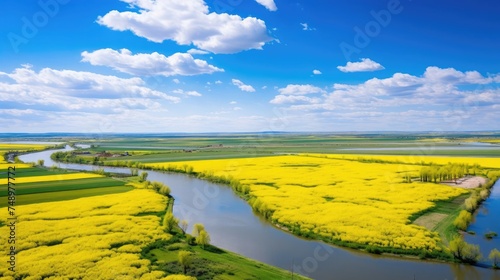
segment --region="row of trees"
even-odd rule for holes
[[[465,210],[462,210],[459,215],[454,221],[453,223],[459,230],[463,230],[465,231],[472,220],[472,215],[476,209],[480,206],[482,202],[488,198],[490,194],[490,190],[500,174],[493,173],[488,175],[490,180],[485,185],[480,188],[472,190],[470,196],[464,202]]]
[[[482,257],[479,246],[466,243],[462,237],[458,237],[451,241],[449,246],[450,250],[454,256],[456,258],[467,263],[475,263],[481,259]],[[493,268],[499,268],[500,262],[500,250],[496,249],[491,250],[488,257],[492,262]]]
[[[480,173],[480,167],[477,163],[472,166],[465,164],[449,163],[446,165],[441,166],[437,165],[433,165],[422,167],[419,177],[422,182],[433,182],[435,183],[450,180],[454,180],[456,184],[457,179],[464,177],[464,175],[475,175]]]
[[[143,183],[143,187],[146,189],[151,189],[162,195],[169,197],[170,197],[171,189],[166,185],[160,182],[154,181],[153,182],[149,181],[144,181]]]
[[[456,258],[465,262],[470,263],[475,263],[481,259],[482,257],[481,255],[479,246],[466,243],[462,238],[463,237],[458,237],[453,240],[450,243],[449,247],[455,258]]]

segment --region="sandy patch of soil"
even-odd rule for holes
[[[462,188],[469,189],[477,188],[483,185],[487,182],[487,179],[483,177],[477,176],[467,176],[457,180],[455,184],[455,181],[443,181],[442,183],[449,186]]]

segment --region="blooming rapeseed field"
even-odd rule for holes
[[[160,279],[164,276],[162,271],[152,271],[149,267],[151,261],[140,258],[141,248],[157,239],[171,237],[162,230],[160,218],[155,215],[140,215],[138,214],[163,211],[166,206],[166,197],[149,190],[131,190],[125,193],[99,196],[59,202],[53,202],[16,207],[17,221],[16,243],[17,259],[16,276],[33,277],[28,279],[39,279],[53,277],[60,277],[66,279]],[[0,247],[0,262],[7,263],[9,248],[7,242],[1,242]],[[0,211],[0,222],[7,225],[8,211],[3,207]],[[0,276],[14,276],[3,264],[0,268]],[[3,225],[0,229],[0,236],[9,236],[9,228]]]
[[[333,242],[341,242],[407,250],[442,251],[441,241],[437,233],[411,223],[410,216],[435,206],[434,201],[450,199],[469,191],[438,184],[416,182],[405,183],[404,178],[406,173],[418,174],[422,166],[402,163],[385,163],[356,160],[359,156],[345,156],[348,160],[342,155],[289,155],[246,159],[231,159],[148,164],[150,167],[162,169],[172,168],[174,164],[180,169],[190,166],[194,171],[238,181],[242,184],[249,186],[250,203],[254,209],[262,213],[270,220],[302,235],[314,235]],[[382,159],[403,161],[403,157],[382,157]],[[439,158],[430,158],[425,161],[435,161]],[[443,158],[442,162],[451,161]]]
[[[440,165],[444,165],[450,163],[463,164],[467,164],[471,166],[477,164],[482,167],[493,168],[500,168],[500,158],[462,157],[431,156],[413,155],[403,156],[395,155],[375,155],[327,155],[325,156],[329,158],[344,159],[349,159],[356,160],[362,158],[365,160],[383,161],[403,163],[414,164],[419,164],[426,163],[424,164],[434,163]],[[325,155],[321,154],[308,154],[311,156],[324,157]]]
[[[48,145],[40,144],[24,144],[4,143],[0,143],[0,150],[9,151],[29,151],[42,150],[48,147]]]
[[[0,170],[5,169],[13,165],[7,163],[4,158],[5,153],[12,151],[24,152],[25,151],[33,151],[42,150],[48,147],[47,145],[35,144],[18,144],[4,143],[0,143]],[[32,166],[28,164],[20,164],[16,163],[15,166],[17,168],[28,168]]]

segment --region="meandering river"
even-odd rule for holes
[[[470,280],[478,279],[485,280],[500,280],[500,271],[465,265],[405,259],[373,255],[329,245],[321,242],[302,239],[275,227],[258,215],[254,213],[249,205],[235,194],[229,187],[211,183],[180,174],[176,174],[148,171],[148,180],[162,182],[169,185],[175,198],[174,214],[181,219],[186,219],[191,226],[195,223],[203,223],[210,234],[212,243],[219,247],[265,263],[308,276],[315,279],[348,279],[399,280],[403,279]],[[96,166],[86,165],[57,163],[51,160],[50,155],[56,151],[45,151],[19,156],[23,162],[35,162],[42,158],[48,167],[57,165],[61,168],[83,170],[94,170]],[[118,168],[104,167],[106,172],[130,173],[129,168]],[[72,150],[67,146],[65,150]]]

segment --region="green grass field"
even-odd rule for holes
[[[16,194],[18,195],[33,194],[51,192],[67,191],[87,189],[96,188],[120,186],[124,186],[126,184],[124,182],[105,177],[103,178],[99,178],[81,179],[58,181],[39,182],[16,184]],[[7,195],[7,190],[3,188],[0,192],[0,197]]]
[[[31,167],[33,168],[20,168],[16,169],[15,173],[15,177],[18,178],[23,177],[40,176],[51,175],[64,174],[77,173],[77,171],[73,171],[61,169],[50,169],[35,167]],[[5,172],[7,172],[7,168],[3,168],[5,169],[0,169],[0,173]]]
[[[427,225],[426,228],[432,231],[438,232],[444,244],[447,244],[456,236],[457,232],[453,222],[459,214],[463,207],[462,208],[464,201],[471,195],[467,193],[451,199],[444,201],[436,201],[436,206],[428,210],[423,214],[416,217],[412,217],[412,221],[419,219],[425,226],[427,217],[428,218],[432,219],[433,215],[437,214],[441,216],[437,223],[431,223],[429,227]]]
[[[16,205],[23,205],[48,202],[62,201],[80,198],[85,197],[97,196],[109,194],[121,193],[129,191],[133,189],[132,187],[124,186],[117,186],[113,187],[104,187],[98,188],[86,189],[67,191],[61,191],[41,193],[18,195],[16,197]],[[0,198],[0,207],[7,207],[7,198],[4,196]]]
[[[476,156],[500,157],[500,144],[498,148],[486,149],[478,149],[474,147],[463,146],[471,141],[471,135],[456,135],[443,140],[442,137],[416,134],[402,135],[330,135],[323,134],[315,135],[285,134],[262,134],[260,135],[241,135],[197,137],[133,138],[113,138],[87,143],[97,146],[89,150],[96,152],[106,151],[113,153],[120,153],[125,151],[147,153],[146,155],[138,155],[116,158],[116,160],[125,160],[138,161],[146,163],[172,161],[215,159],[256,157],[282,153],[324,153],[347,154],[403,155]],[[483,138],[479,137],[472,142],[479,142]],[[86,159],[94,158],[91,156]]]
[[[188,245],[184,236],[176,236],[170,240],[162,242],[158,242],[149,248],[143,249],[142,256],[150,260],[153,266],[169,274],[183,274],[182,266],[178,263],[178,252],[181,250],[190,252],[192,261],[186,271],[186,275],[191,276],[195,276],[198,280],[219,279],[235,280],[244,279],[292,279],[292,273],[292,272],[273,267],[228,251],[225,251],[210,245],[204,249],[195,245]],[[310,279],[297,274],[294,274],[293,279]]]
[[[125,186],[125,182],[107,177],[94,178],[67,180],[61,181],[61,180],[41,182],[23,183],[18,183],[14,186],[16,195],[16,205],[20,205],[65,200],[74,199],[82,197],[97,196],[106,194],[119,193],[131,190],[132,187]],[[49,169],[37,167],[25,168],[17,169],[15,173],[15,178],[38,176],[48,176],[62,174],[77,173],[74,171],[70,171],[58,169]],[[6,207],[8,203],[7,195],[8,191],[6,187],[0,189],[0,207]],[[0,172],[6,172],[5,169]]]

